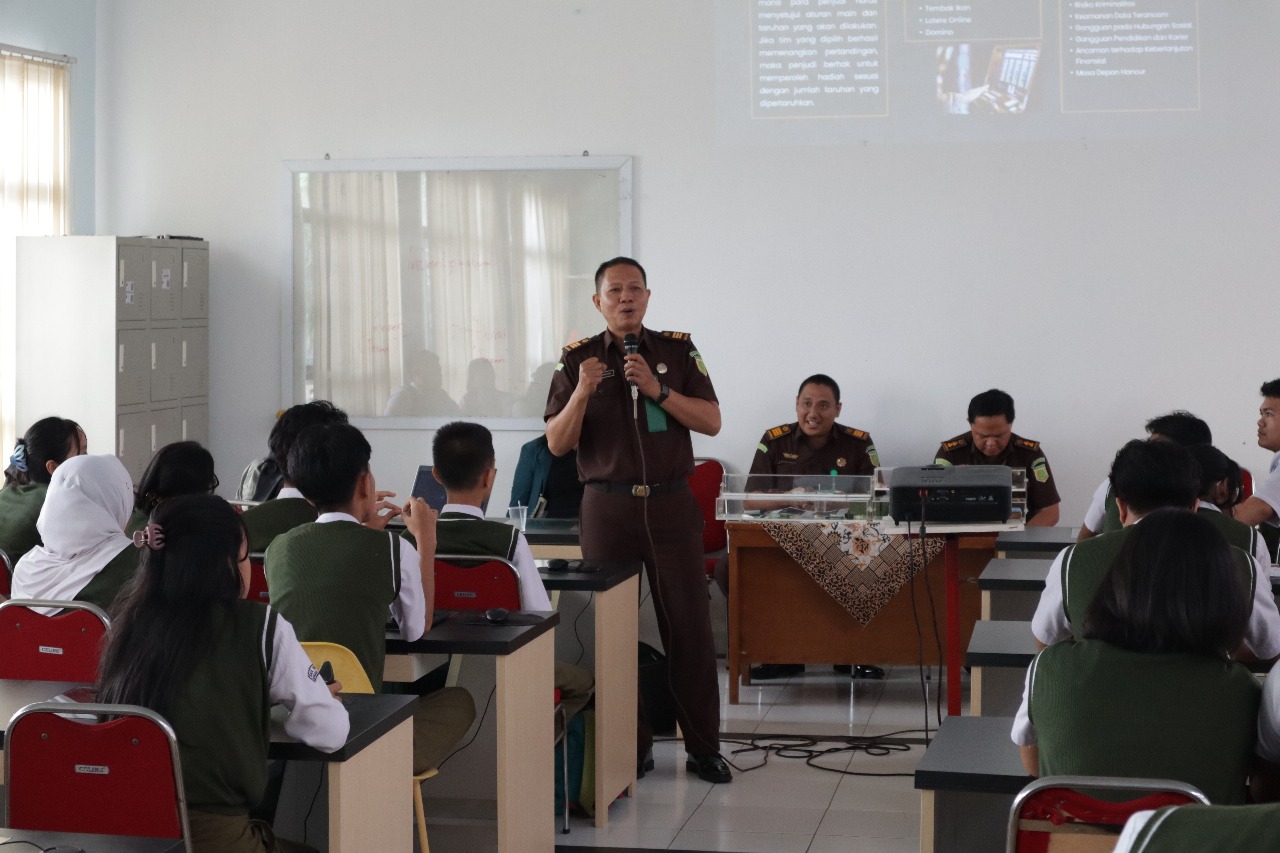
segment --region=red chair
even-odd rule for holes
[[[9,826],[17,829],[183,839],[186,851],[191,852],[190,835],[176,735],[168,723],[151,710],[135,706],[50,702],[32,704],[20,709],[8,723],[4,741],[6,806]],[[77,718],[82,714],[96,716],[90,719]]]
[[[11,581],[13,570],[13,561],[9,554],[0,548],[0,561],[3,565],[4,572],[0,577],[0,595],[7,597],[11,594]]]
[[[266,556],[262,553],[251,553],[249,556],[251,565],[249,590],[246,598],[251,601],[270,603],[270,598],[265,574],[264,561]]]
[[[689,479],[690,488],[702,512],[704,523],[702,535],[705,572],[709,578],[714,576],[715,565],[727,548],[727,534],[724,521],[717,518],[716,503],[720,493],[725,471],[722,463],[718,460],[709,458],[695,460],[695,468]]]
[[[1111,851],[1128,817],[1139,811],[1190,803],[1208,803],[1207,797],[1195,787],[1182,781],[1133,778],[1076,776],[1051,776],[1032,781],[1016,796],[1011,807],[1007,833],[1006,853],[1051,853],[1056,849]],[[1122,801],[1103,800],[1084,794],[1081,790],[1110,791],[1126,791],[1136,794],[1136,798]]]
[[[102,644],[110,623],[106,614],[94,604],[80,602],[11,599],[0,604],[0,679],[59,681],[91,683],[97,680]],[[52,608],[61,612],[54,616],[44,615],[33,608]]]
[[[1241,468],[1240,472],[1241,476],[1241,488],[1240,499],[1243,501],[1253,495],[1253,477],[1251,473],[1248,469]]]
[[[503,558],[488,556],[437,554],[435,560],[435,604],[439,609],[481,611],[497,607],[513,611],[521,609],[519,576],[515,566]]]

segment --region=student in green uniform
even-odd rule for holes
[[[266,786],[271,705],[280,703],[290,712],[284,724],[285,733],[319,750],[331,752],[344,744],[350,724],[344,706],[332,696],[342,687],[339,682],[326,686],[315,671],[288,621],[263,603],[242,600],[248,589],[248,552],[240,516],[222,499],[207,495],[185,495],[161,503],[146,526],[139,571],[115,603],[98,689],[98,701],[140,705],[158,712],[177,733],[193,846],[196,853],[258,853],[308,851],[312,848],[275,838],[270,826],[250,819],[248,811],[260,801]]]
[[[212,494],[220,483],[214,472],[214,462],[210,452],[195,441],[183,441],[166,445],[153,456],[136,487],[135,507],[126,529],[131,534],[145,525],[151,513],[164,500],[187,494]]]
[[[133,484],[121,461],[113,455],[82,455],[65,460],[54,472],[37,524],[43,543],[33,548],[15,565],[12,583],[12,598],[89,602],[106,610],[122,586],[133,576],[139,560],[136,547],[124,530],[134,501]]]
[[[413,498],[399,510],[383,499],[392,495],[378,491],[370,466],[371,447],[358,429],[348,424],[332,423],[309,427],[292,446],[285,469],[320,514],[316,521],[303,524],[278,536],[266,552],[265,571],[273,606],[292,621],[301,640],[332,642],[348,647],[360,661],[376,691],[382,689],[385,654],[385,635],[388,616],[395,620],[404,639],[415,641],[430,628],[434,610],[434,555],[436,551],[436,513],[419,498]],[[470,728],[475,716],[474,701],[464,688],[446,687],[422,697],[414,716],[414,773],[435,767]],[[384,527],[389,519],[401,513],[420,550]]]
[[[40,542],[36,524],[54,470],[66,459],[87,453],[87,441],[84,431],[73,421],[58,417],[48,417],[34,423],[17,442],[4,473],[4,486],[0,490],[0,548],[14,563]]]
[[[315,521],[317,517],[316,509],[296,486],[288,468],[289,453],[302,432],[313,426],[331,423],[348,424],[348,415],[325,399],[289,407],[274,423],[268,441],[271,456],[284,472],[284,483],[275,497],[245,511],[243,517],[248,534],[250,550],[255,553],[264,552],[276,536],[304,523]]]
[[[1159,509],[1133,528],[1084,615],[1083,639],[1062,641],[1040,652],[1029,669],[1023,703],[1014,721],[1013,740],[1021,746],[1024,766],[1033,775],[1095,775],[1177,779],[1193,784],[1217,804],[1245,803],[1245,787],[1253,762],[1261,688],[1250,671],[1230,659],[1248,624],[1248,600],[1226,541],[1209,521],[1185,509]]]
[[[1114,853],[1245,853],[1280,850],[1280,805],[1206,806],[1198,805],[1168,806],[1158,810],[1137,812],[1128,819],[1114,849]]]

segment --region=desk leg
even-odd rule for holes
[[[970,712],[971,716],[981,716],[982,712],[983,676],[984,668],[975,666],[971,668],[970,695]]]
[[[497,809],[498,853],[554,853],[554,716],[552,712],[554,672],[554,632],[546,632],[512,654],[498,657],[496,664]],[[411,848],[364,846],[365,850],[406,850]],[[411,819],[406,812],[405,826],[411,826]]]
[[[959,540],[956,534],[946,534],[944,552],[946,591],[946,657],[947,679],[947,710],[949,715],[958,716],[961,712],[961,686],[960,669],[961,663],[960,640],[959,593]]]
[[[990,590],[982,590],[980,595],[981,599],[981,604],[980,619],[984,621],[990,621],[992,618],[992,594]]]
[[[920,791],[920,853],[932,853],[935,849],[935,796],[934,791],[925,789]]]
[[[334,853],[359,853],[371,850],[410,850],[413,843],[413,823],[411,789],[412,763],[412,719],[408,719],[346,762],[329,762],[329,852]]]
[[[739,682],[742,674],[741,669],[741,591],[737,553],[730,541],[729,554],[728,638],[728,703],[734,705],[739,704]]]
[[[623,791],[634,795],[636,780],[638,662],[638,613],[636,604],[639,586],[638,575],[596,596],[595,635],[595,826],[607,827],[609,806]]]

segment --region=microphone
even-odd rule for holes
[[[638,337],[633,333],[628,333],[624,338],[623,344],[625,353],[631,355],[638,353]],[[638,400],[638,388],[633,381],[631,384],[631,395],[634,402]]]

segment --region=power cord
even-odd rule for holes
[[[847,776],[878,777],[914,777],[914,772],[886,772],[854,771],[824,766],[816,762],[821,759],[833,755],[862,753],[872,757],[882,757],[910,752],[914,744],[892,739],[904,735],[919,733],[921,729],[907,729],[869,737],[853,736],[778,736],[743,739],[726,739],[721,742],[740,747],[730,752],[732,756],[755,753],[762,754],[758,764],[743,767],[726,757],[726,763],[739,773],[748,773],[766,766],[771,756],[783,760],[802,760],[815,769]],[[675,742],[675,738],[658,738],[654,742]],[[834,746],[820,747],[824,744],[834,744]]]
[[[485,704],[482,714],[477,723],[474,731],[470,739],[464,744],[456,749],[444,758],[437,766],[437,770],[443,767],[447,761],[464,750],[472,744],[478,735],[482,727],[483,723],[493,699],[496,691],[496,684],[491,690]]]

